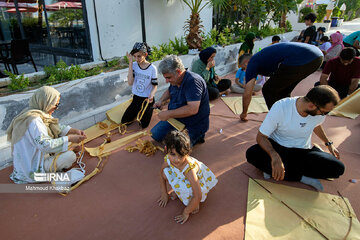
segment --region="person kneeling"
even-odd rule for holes
[[[52,113],[58,108],[60,100],[60,93],[52,87],[44,86],[37,90],[30,99],[28,108],[24,109],[20,114],[13,119],[7,131],[8,139],[11,143],[14,169],[10,177],[15,183],[35,183],[34,173],[47,173],[55,171],[59,171],[70,168],[76,160],[76,155],[73,150],[68,150],[69,142],[78,143],[86,139],[85,133],[80,130],[74,129],[69,126],[59,124],[58,119],[52,117]],[[56,164],[52,163],[56,157]]]
[[[285,98],[278,101],[273,105],[259,129],[257,136],[257,144],[249,148],[246,153],[247,161],[263,172],[266,179],[272,177],[276,180],[298,181],[312,186],[318,190],[323,190],[323,186],[318,179],[337,178],[344,173],[344,164],[338,160],[340,157],[338,150],[333,146],[333,142],[328,139],[321,125],[324,120],[326,115],[332,110],[339,101],[339,97],[335,89],[329,86],[317,86],[309,91],[306,96]],[[325,144],[331,154],[327,153],[316,147],[311,147],[311,139],[313,131]]]

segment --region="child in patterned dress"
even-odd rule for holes
[[[175,216],[175,221],[182,224],[186,222],[189,217],[190,213],[196,214],[199,211],[200,203],[205,201],[208,192],[217,184],[217,180],[215,176],[205,164],[190,156],[191,150],[190,140],[187,134],[179,131],[170,131],[164,139],[165,143],[165,151],[167,152],[160,173],[161,198],[158,201],[160,207],[166,207],[169,197],[174,201],[177,197],[184,203],[185,207],[181,215]],[[166,183],[167,181],[173,190],[173,192],[169,196]]]

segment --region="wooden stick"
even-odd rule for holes
[[[342,239],[346,240],[351,230],[352,226],[352,214],[350,208],[347,203],[343,196],[342,195],[338,190],[337,192],[342,199],[344,201],[349,213],[349,219],[350,221],[348,230],[344,238]]]

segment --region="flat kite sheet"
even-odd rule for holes
[[[331,115],[350,118],[354,119],[358,117],[360,113],[360,89],[357,90],[353,92],[353,93],[342,100],[340,102],[333,110],[330,114]]]
[[[115,150],[132,142],[144,136],[148,135],[150,134],[146,131],[142,131],[127,136],[111,142],[104,145],[102,149],[101,148],[100,146],[93,148],[86,148],[85,146],[85,150],[92,156],[100,156],[104,154],[111,153],[111,151]]]
[[[84,131],[87,137],[84,141],[84,143],[90,142],[92,140],[114,129],[118,127],[118,125],[113,123],[108,120],[104,120],[102,123],[107,125],[108,127],[103,129],[97,124],[96,124],[85,130]]]
[[[350,213],[352,217],[352,224],[350,232],[347,239],[359,239],[360,233],[360,224],[348,200],[344,198],[350,208],[351,214],[348,209],[343,199],[339,196],[302,189],[282,185],[260,180],[256,180],[273,193],[273,196],[251,179],[249,179],[247,210],[245,233],[245,240],[274,239],[309,239],[313,240],[320,239],[325,239],[318,232],[306,224],[303,220],[276,199],[280,199],[288,205],[315,227],[329,239],[344,239],[349,229],[350,223]]]
[[[260,113],[267,112],[269,111],[266,105],[265,100],[262,96],[253,96],[249,106],[248,113]],[[242,97],[223,97],[221,98],[228,107],[237,115],[241,114],[242,112]]]
[[[120,124],[121,122],[122,117],[125,111],[131,103],[132,102],[132,98],[128,100],[107,111],[106,114],[107,118],[111,121],[115,123]]]

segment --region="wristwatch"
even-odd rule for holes
[[[327,143],[326,141],[325,146],[329,146],[333,144],[333,142],[331,141],[328,142]]]

